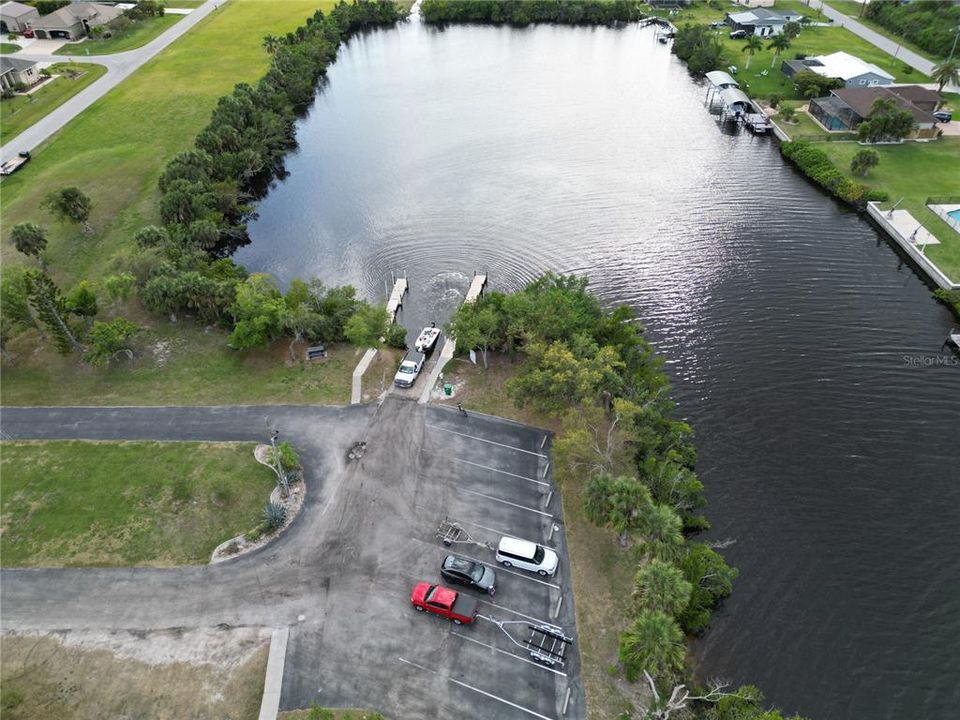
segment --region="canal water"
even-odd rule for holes
[[[269,192],[251,229],[253,243],[235,256],[252,270],[353,284],[369,299],[382,299],[391,273],[406,273],[413,290],[400,320],[412,329],[450,314],[476,271],[488,272],[492,288],[515,290],[545,270],[586,273],[605,302],[631,304],[666,360],[680,410],[698,432],[699,472],[708,487],[711,539],[736,541],[724,553],[742,571],[733,594],[696,648],[700,675],[758,684],[774,704],[818,718],[947,718],[960,706],[960,556],[957,539],[960,516],[960,364],[943,345],[952,318],[870,224],[822,194],[783,162],[771,140],[723,133],[702,106],[704,91],[647,29],[453,27],[442,30],[413,24],[352,39],[329,72],[329,82],[298,127],[299,150],[287,159],[288,176]]]

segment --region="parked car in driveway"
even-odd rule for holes
[[[411,602],[415,610],[422,612],[429,612],[451,620],[457,625],[474,623],[478,610],[478,604],[475,599],[453,590],[442,586],[420,581],[413,589],[411,595]]]
[[[732,39],[745,39],[749,33],[745,30],[735,30],[730,33],[729,37]]]
[[[947,123],[952,121],[952,112],[940,110],[932,113],[935,118],[940,122]]]
[[[441,566],[441,576],[448,582],[465,586],[493,596],[496,591],[496,574],[494,570],[481,563],[452,555],[447,555]]]
[[[503,537],[500,541],[496,554],[496,560],[508,568],[513,566],[545,576],[553,576],[558,568],[559,558],[555,551],[532,542],[510,537]]]

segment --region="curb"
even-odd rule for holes
[[[259,720],[276,720],[279,710],[283,675],[284,671],[286,651],[289,633],[289,628],[274,630],[272,634],[268,659],[263,693],[259,716]]]

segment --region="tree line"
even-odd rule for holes
[[[325,288],[317,281],[293,281],[284,295],[270,276],[249,273],[228,256],[248,239],[246,223],[254,214],[257,190],[282,171],[283,155],[295,145],[295,114],[312,100],[317,82],[334,59],[340,43],[362,28],[394,24],[407,13],[391,2],[360,0],[352,4],[341,2],[326,15],[319,10],[295,30],[282,37],[266,36],[263,45],[272,58],[268,71],[256,85],[241,83],[219,101],[207,126],[197,136],[194,149],[173,156],[160,177],[159,225],[147,225],[132,234],[134,249],[119,260],[120,271],[96,284],[84,281],[65,293],[56,284],[45,261],[46,230],[34,222],[22,223],[11,229],[12,243],[36,265],[4,274],[2,289],[3,321],[0,325],[0,350],[12,336],[26,328],[36,328],[61,351],[97,365],[133,353],[132,340],[142,328],[121,317],[107,323],[94,320],[105,298],[112,304],[128,300],[135,292],[147,310],[176,318],[181,312],[230,331],[229,344],[237,350],[264,346],[281,337],[289,337],[291,354],[296,341],[335,342],[345,340],[372,347],[384,336],[392,344],[403,344],[404,329],[389,327],[385,309],[359,300],[353,287]],[[90,235],[91,200],[79,188],[69,187],[48,195],[42,206],[64,223],[73,223]]]
[[[711,545],[693,540],[695,533],[706,528],[704,488],[695,471],[697,455],[690,426],[675,417],[669,384],[658,358],[629,307],[606,310],[588,289],[587,277],[546,275],[513,294],[492,292],[458,310],[446,328],[461,350],[477,348],[486,367],[489,351],[520,353],[526,358],[506,387],[516,402],[562,418],[562,426],[554,446],[558,481],[562,486],[575,477],[586,477],[582,498],[585,514],[595,524],[613,531],[616,543],[636,559],[632,621],[620,633],[620,662],[628,681],[646,677],[655,694],[663,694],[661,714],[647,716],[666,718],[674,711],[700,709],[716,720],[782,717],[776,710],[764,715],[762,694],[748,685],[731,694],[717,686],[689,692],[677,690],[693,682],[686,661],[685,638],[705,631],[716,604],[730,594],[737,573]]]
[[[922,0],[917,2],[905,3],[898,0],[872,0],[864,9],[865,17],[917,45],[921,48],[937,56],[946,57],[950,53],[960,21],[960,5],[936,0]]]
[[[646,16],[643,10],[645,3],[633,0],[424,0],[420,8],[423,19],[432,24],[463,22],[506,24],[524,26],[533,23],[552,23],[578,25],[613,25],[626,22],[635,22]]]

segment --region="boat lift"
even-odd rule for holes
[[[545,623],[533,624],[526,620],[516,621],[500,621],[480,614],[479,617],[498,626],[511,642],[521,648],[525,649],[533,660],[551,668],[558,666],[562,668],[566,661],[567,648],[573,643],[573,639],[564,635],[562,628]],[[530,633],[530,637],[522,641],[517,639],[508,629],[507,625],[526,625]]]
[[[470,544],[485,548],[492,551],[494,550],[493,546],[489,543],[473,539],[467,531],[457,522],[451,520],[446,516],[443,521],[439,524],[436,534],[437,539],[441,541],[445,546],[449,547],[455,544]]]

